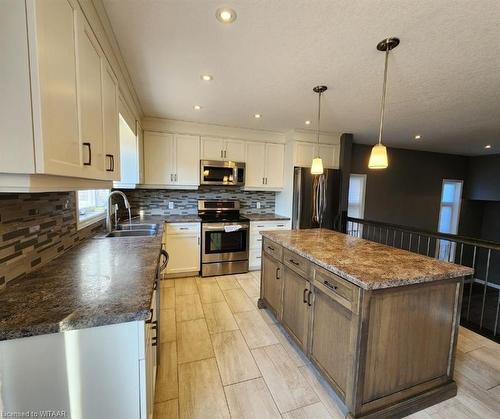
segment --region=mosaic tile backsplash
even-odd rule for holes
[[[40,267],[69,249],[82,240],[92,235],[103,226],[101,222],[78,231],[76,223],[76,200],[74,192],[62,192],[60,193],[11,194],[0,193],[0,289],[6,286],[8,282],[21,278],[30,272]]]
[[[203,199],[239,200],[241,205],[241,212],[248,214],[271,214],[275,212],[275,192],[261,191],[245,191],[240,188],[209,187],[203,186],[196,190],[158,190],[146,189],[122,190],[127,196],[134,212],[143,210],[145,215],[189,215],[197,213],[197,200]],[[173,202],[174,208],[168,209],[169,202]],[[257,202],[260,202],[261,208],[257,209]]]

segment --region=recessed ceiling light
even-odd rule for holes
[[[422,138],[421,135],[415,135],[415,140],[420,140]]]
[[[487,149],[491,149],[492,147],[489,143],[487,146],[486,144],[484,148]]]
[[[257,119],[260,119],[261,118],[261,114],[256,114],[253,116]]]
[[[311,121],[310,120],[306,120],[305,123],[306,125],[310,125],[311,123]]]
[[[214,78],[212,76],[207,74],[204,74],[200,76],[203,81],[210,81]]]
[[[195,110],[200,110],[201,108],[201,106],[199,105],[194,105],[193,108]]]
[[[237,16],[235,11],[229,8],[218,8],[216,12],[216,19],[222,23],[231,23],[235,21]]]

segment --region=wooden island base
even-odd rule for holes
[[[348,418],[397,418],[405,416],[455,396],[457,389],[453,375],[464,276],[385,288],[365,289],[317,265],[310,260],[271,240],[264,235],[261,281],[261,297],[258,303],[258,308],[269,308],[291,337],[319,370],[344,403]]]

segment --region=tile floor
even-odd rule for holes
[[[344,414],[339,407],[336,396],[309,362],[287,337],[283,330],[268,312],[255,308],[259,293],[260,272],[208,278],[186,278],[161,281],[161,365],[158,372],[154,419],[282,418],[301,419],[343,418]],[[500,345],[461,327],[456,364],[456,379],[459,388],[458,396],[410,416],[415,419],[500,418]]]

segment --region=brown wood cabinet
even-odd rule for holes
[[[462,277],[431,282],[371,290],[362,288],[296,254],[264,237],[263,248],[260,307],[270,307],[276,314],[277,318],[331,385],[346,406],[349,418],[402,417],[456,395],[456,385],[453,379],[453,374],[463,281]]]
[[[310,308],[312,303],[311,299],[312,295],[310,282],[295,272],[286,267],[284,268],[283,283],[282,323],[305,352],[307,352],[308,340],[308,326],[310,318]]]

